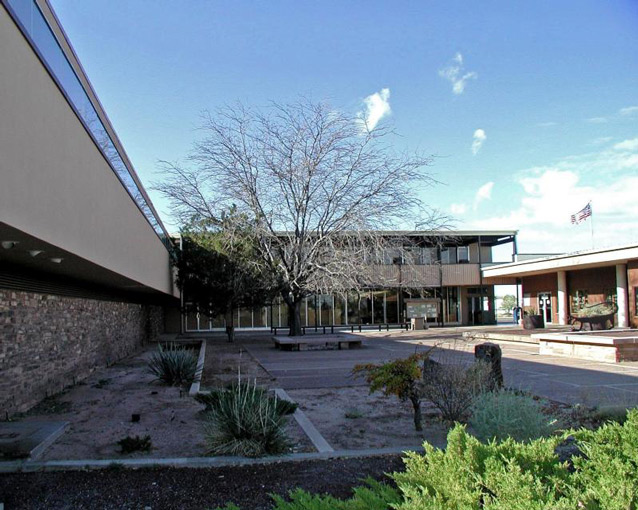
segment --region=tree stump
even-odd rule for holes
[[[488,363],[490,366],[490,385],[489,390],[492,391],[503,387],[503,378],[501,361],[502,359],[502,352],[500,346],[492,343],[484,343],[475,346],[474,355],[475,353],[475,359]]]

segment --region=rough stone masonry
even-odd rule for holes
[[[54,394],[86,377],[97,367],[112,363],[140,349],[144,343],[157,336],[161,331],[163,320],[162,308],[158,306],[70,297],[0,289],[0,421],[16,413],[25,411],[47,396]]]

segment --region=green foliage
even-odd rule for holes
[[[344,415],[346,419],[358,419],[364,417],[364,413],[358,409],[354,408],[347,410]]]
[[[211,408],[207,415],[207,422],[205,432],[210,453],[218,455],[237,455],[253,457],[279,454],[286,451],[288,444],[284,429],[285,419],[282,413],[282,407],[278,406],[278,399],[270,397],[263,389],[254,384],[239,381],[226,390],[216,393],[216,397],[209,400]]]
[[[158,344],[158,351],[152,355],[148,363],[148,368],[159,380],[168,385],[179,386],[192,383],[198,371],[201,367],[198,366],[198,358],[191,349],[172,343],[164,346]]]
[[[511,439],[498,443],[484,444],[467,433],[463,425],[458,425],[448,434],[448,445],[446,450],[439,450],[426,443],[424,455],[409,453],[406,459],[406,472],[392,474],[403,496],[402,503],[395,508],[404,510],[421,509],[453,510],[460,509],[519,509],[576,508],[560,504],[568,488],[569,473],[567,467],[558,463],[554,450],[559,441],[558,438],[540,439],[531,443],[518,443]]]
[[[246,220],[234,210],[222,214],[221,218],[192,220],[190,224],[182,229],[182,248],[179,252],[176,264],[178,270],[177,284],[187,295],[191,307],[210,315],[227,314],[227,319],[231,321],[227,326],[232,326],[232,310],[242,306],[258,306],[268,303],[276,293],[278,287],[268,273],[262,270],[256,251],[250,226]]]
[[[501,307],[503,310],[507,311],[511,311],[516,304],[516,297],[512,295],[505,295],[502,300]]]
[[[509,437],[518,441],[526,441],[550,435],[555,427],[556,419],[544,414],[542,406],[530,396],[515,393],[511,391],[502,390],[493,392],[486,392],[476,398],[472,408],[472,415],[469,422],[477,438],[484,442],[495,439],[499,441]]]
[[[147,435],[142,437],[136,436],[134,437],[128,436],[122,439],[117,443],[121,448],[121,453],[126,454],[135,452],[140,451],[145,452],[149,452],[152,447],[151,437]]]
[[[422,396],[432,402],[436,408],[440,410],[443,418],[450,422],[465,420],[469,414],[470,409],[476,398],[490,386],[491,369],[488,363],[478,361],[468,365],[455,359],[451,359],[446,363],[433,366],[424,373],[423,382],[421,386]]]
[[[580,449],[584,455],[574,459],[575,472],[574,477],[573,492],[584,504],[583,508],[619,510],[638,508],[638,409],[628,411],[625,423],[608,422],[595,431],[582,429],[572,434],[579,443]]]
[[[368,486],[355,489],[353,498],[342,500],[329,496],[312,495],[300,490],[291,492],[288,501],[276,496],[274,510],[437,510],[631,510],[638,508],[638,410],[630,410],[624,424],[610,422],[596,430],[582,429],[565,433],[563,437],[555,436],[520,443],[510,438],[497,442],[483,443],[465,431],[465,426],[457,424],[449,433],[447,448],[442,451],[426,443],[424,454],[408,453],[405,459],[405,471],[391,474],[399,490],[377,482],[368,482]],[[567,435],[573,437],[581,454],[572,457],[573,469],[566,463],[561,463],[554,451]]]
[[[288,501],[277,495],[272,496],[275,503],[274,510],[387,510],[391,505],[400,502],[398,490],[370,478],[366,480],[366,486],[358,487],[353,490],[353,496],[346,500],[340,500],[328,495],[313,495],[300,489],[290,492]]]
[[[205,405],[205,410],[208,411],[219,405],[220,401],[226,397],[226,393],[237,390],[233,387],[238,383],[234,383],[226,388],[220,389],[214,389],[207,393],[198,393],[194,398],[199,402]],[[298,407],[297,403],[287,400],[278,398],[268,393],[267,389],[259,387],[254,388],[255,397],[272,399],[278,414],[281,416],[289,415],[294,413]]]
[[[356,365],[353,369],[353,375],[363,374],[370,387],[370,393],[381,390],[386,395],[395,395],[402,401],[410,400],[413,406],[415,427],[417,431],[422,430],[420,404],[421,395],[418,386],[422,376],[421,362],[429,358],[431,350],[423,353],[417,353],[405,359],[400,359],[380,364],[364,364]]]

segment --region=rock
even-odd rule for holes
[[[503,387],[503,378],[501,361],[502,359],[502,352],[500,346],[492,343],[484,343],[475,346],[475,359],[488,363],[491,369],[490,378],[490,390],[498,389]]]

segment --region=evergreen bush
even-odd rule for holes
[[[343,501],[330,496],[320,496],[297,490],[290,493],[289,502],[275,495],[275,510],[382,510],[503,510],[629,510],[638,508],[638,410],[630,410],[624,423],[610,422],[595,430],[582,429],[526,442],[518,442],[511,438],[498,442],[483,443],[468,433],[463,425],[458,424],[449,432],[446,450],[440,450],[426,443],[424,454],[408,453],[405,459],[405,471],[391,474],[398,489],[379,483],[356,489],[352,498]],[[578,453],[571,457],[571,462],[560,462],[555,450],[568,436],[574,439]]]

